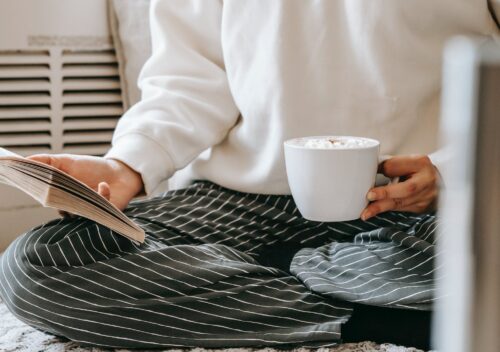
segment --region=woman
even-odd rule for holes
[[[146,243],[140,247],[85,219],[63,219],[38,227],[15,241],[1,260],[0,295],[12,311],[22,320],[38,328],[76,341],[113,347],[203,346],[208,347],[275,345],[319,346],[346,340],[370,339],[428,346],[430,312],[434,298],[433,265],[436,222],[432,212],[438,193],[439,152],[435,155],[439,100],[441,48],[451,34],[498,36],[498,27],[486,1],[390,1],[380,2],[342,1],[190,1],[156,0],[151,7],[153,54],[141,73],[142,101],[125,114],[115,132],[112,149],[104,158],[68,155],[38,155],[31,158],[53,165],[83,181],[126,211],[147,233]],[[366,196],[371,202],[356,221],[337,223],[316,223],[302,219],[289,195],[281,144],[291,137],[326,134],[367,136],[381,140],[382,153],[396,155],[379,166],[384,175],[402,178],[401,183],[373,188]],[[150,195],[160,182],[185,167],[188,180],[204,180],[149,200],[128,203],[142,192]]]

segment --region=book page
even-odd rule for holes
[[[4,156],[14,157],[12,156],[19,157],[23,157],[6,149],[2,148],[0,148],[0,157],[6,157]]]

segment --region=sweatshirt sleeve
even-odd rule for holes
[[[141,174],[147,195],[151,193],[161,181],[170,177],[175,171],[184,167],[204,150],[222,141],[232,126],[236,123],[239,113],[231,95],[224,66],[221,43],[222,0],[153,0],[150,9],[152,44],[152,55],[143,67],[139,79],[139,86],[142,91],[142,99],[121,117],[114,134],[111,149],[105,157],[120,160]]]

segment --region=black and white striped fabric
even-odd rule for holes
[[[139,246],[101,226],[84,219],[60,219],[34,229],[17,239],[2,257],[0,265],[0,296],[18,318],[39,329],[83,343],[112,347],[144,348],[179,347],[281,346],[292,345],[316,346],[339,342],[342,323],[348,320],[352,312],[352,302],[429,311],[434,297],[433,266],[436,220],[433,214],[387,213],[365,222],[361,220],[337,223],[310,222],[301,217],[291,197],[238,193],[207,182],[198,182],[186,189],[174,191],[153,199],[133,202],[125,212],[148,232],[145,243]]]

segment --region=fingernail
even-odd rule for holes
[[[371,217],[371,213],[368,211],[364,211],[361,216],[361,218],[364,222],[365,221],[369,218]]]
[[[368,191],[367,198],[370,201],[372,201],[376,200],[376,196],[377,197],[375,192],[371,191],[369,193]]]

